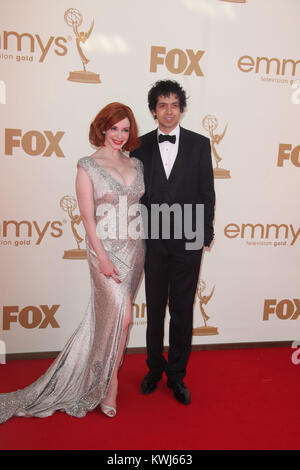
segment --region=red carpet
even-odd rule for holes
[[[192,352],[186,382],[192,394],[192,405],[185,406],[175,401],[164,376],[158,388],[152,395],[144,396],[140,393],[139,384],[146,370],[145,355],[127,355],[120,372],[119,383],[120,387],[117,418],[107,418],[98,410],[91,412],[84,418],[78,419],[59,412],[49,418],[14,418],[0,426],[0,449],[66,449],[151,450],[234,449],[300,449],[300,408],[299,403],[300,367],[291,363],[292,348],[264,348],[260,349],[219,350]],[[50,360],[13,361],[0,366],[0,392],[12,391],[27,385],[44,372],[51,362]]]

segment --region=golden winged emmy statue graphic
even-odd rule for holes
[[[213,170],[215,178],[220,178],[224,179],[231,178],[230,171],[219,167],[219,163],[220,163],[222,159],[219,155],[216,149],[216,144],[220,143],[224,137],[227,130],[227,123],[222,134],[215,134],[214,131],[218,126],[218,122],[215,116],[208,115],[204,117],[202,123],[203,127],[209,132],[211,143],[212,152],[216,162],[216,168]]]
[[[204,326],[198,327],[193,329],[193,336],[198,336],[215,335],[219,334],[217,328],[215,327],[208,326],[207,323],[210,318],[206,313],[203,306],[206,306],[214,294],[215,286],[213,288],[211,292],[208,296],[203,295],[203,291],[205,290],[206,286],[205,282],[200,279],[197,288],[197,296],[199,299],[199,308],[204,322]]]
[[[65,11],[64,17],[66,24],[72,28],[75,35],[77,50],[79,54],[82,64],[84,70],[71,72],[70,71],[68,79],[70,81],[85,83],[101,83],[100,80],[99,74],[92,72],[86,71],[86,66],[90,61],[85,55],[80,44],[84,44],[89,38],[93,30],[94,24],[94,20],[92,20],[91,26],[87,32],[81,31],[78,29],[81,25],[83,20],[83,16],[79,10],[72,8]]]
[[[75,260],[82,259],[87,259],[87,254],[86,249],[80,249],[80,245],[83,239],[78,233],[75,225],[79,225],[81,222],[81,215],[74,215],[73,212],[77,207],[77,203],[76,199],[72,196],[64,196],[60,201],[60,206],[62,210],[68,213],[70,220],[72,232],[77,244],[77,248],[75,249],[66,250],[64,253],[63,259],[71,259]]]

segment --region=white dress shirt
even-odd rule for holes
[[[168,179],[175,161],[178,151],[180,131],[180,127],[178,123],[177,127],[168,135],[176,135],[176,140],[175,144],[168,141],[163,142],[159,144],[159,148],[161,156],[162,161],[166,175],[167,179]],[[161,134],[165,135],[158,127],[157,138]]]

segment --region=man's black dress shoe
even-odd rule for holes
[[[175,382],[169,379],[167,381],[167,386],[172,389],[174,390],[174,397],[181,403],[186,405],[191,403],[191,396],[189,391],[185,384],[181,381],[179,382]]]
[[[161,378],[162,377],[157,378],[150,374],[152,373],[148,373],[144,378],[141,384],[141,390],[144,395],[150,394],[151,393],[156,389],[157,385],[157,384]]]

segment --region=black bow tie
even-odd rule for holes
[[[176,135],[167,135],[159,134],[159,143],[166,141],[168,141],[174,144],[175,144],[176,140]]]

